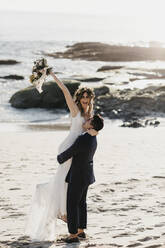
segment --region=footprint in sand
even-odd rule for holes
[[[131,244],[126,247],[135,247],[143,245],[140,243],[133,243],[135,244]]]
[[[21,188],[11,188],[8,190],[21,190]]]
[[[148,241],[152,239],[152,237],[145,237],[141,239],[137,239],[139,240],[137,241],[144,242]]]

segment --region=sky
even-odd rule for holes
[[[163,17],[164,13],[164,0],[0,0],[0,10],[8,10],[27,11],[52,12],[75,13],[98,14],[111,14],[126,15],[139,16],[143,15],[156,17],[158,18]]]
[[[37,17],[39,21],[37,24],[41,26],[40,31],[46,30],[44,34],[42,31],[42,39],[46,37],[49,39],[51,34],[56,30],[56,32],[52,38],[56,37],[59,39],[65,39],[64,34],[68,39],[81,40],[86,36],[89,40],[93,40],[93,34],[95,34],[95,40],[110,40],[115,41],[140,40],[144,41],[151,40],[156,40],[165,42],[165,34],[163,27],[165,21],[164,6],[165,0],[0,0],[0,34],[3,39],[10,35],[15,36],[18,34],[20,39],[22,34],[27,34],[32,37],[32,35],[27,33],[33,30],[33,35],[40,33],[35,28],[33,23],[36,27],[36,17],[35,12],[41,12],[42,15],[38,15]],[[70,16],[64,19],[60,13],[69,14]],[[12,14],[18,12],[20,13],[17,15]],[[33,13],[30,15],[23,12]],[[5,14],[7,10],[9,14]],[[87,19],[84,15],[88,15]],[[46,15],[48,12],[50,16]],[[102,15],[105,18],[101,18]],[[77,15],[81,14],[80,17]]]

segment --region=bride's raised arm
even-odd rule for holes
[[[79,111],[77,106],[72,97],[68,89],[56,76],[52,70],[51,70],[50,74],[54,79],[57,84],[61,89],[65,97],[66,101],[67,104],[69,109],[72,116],[73,117],[75,117],[77,115],[78,111]]]

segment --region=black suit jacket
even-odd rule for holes
[[[66,182],[71,183],[78,184],[87,185],[91,184],[95,182],[95,178],[93,168],[93,157],[95,153],[97,146],[97,141],[96,136],[92,136],[87,133],[84,133],[78,137],[72,146],[62,153],[57,156],[57,159],[60,164],[63,163],[72,157],[72,161],[70,169],[66,177]]]

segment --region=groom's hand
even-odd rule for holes
[[[63,161],[61,154],[58,154],[57,156],[57,160],[60,165],[61,163],[62,165]]]

